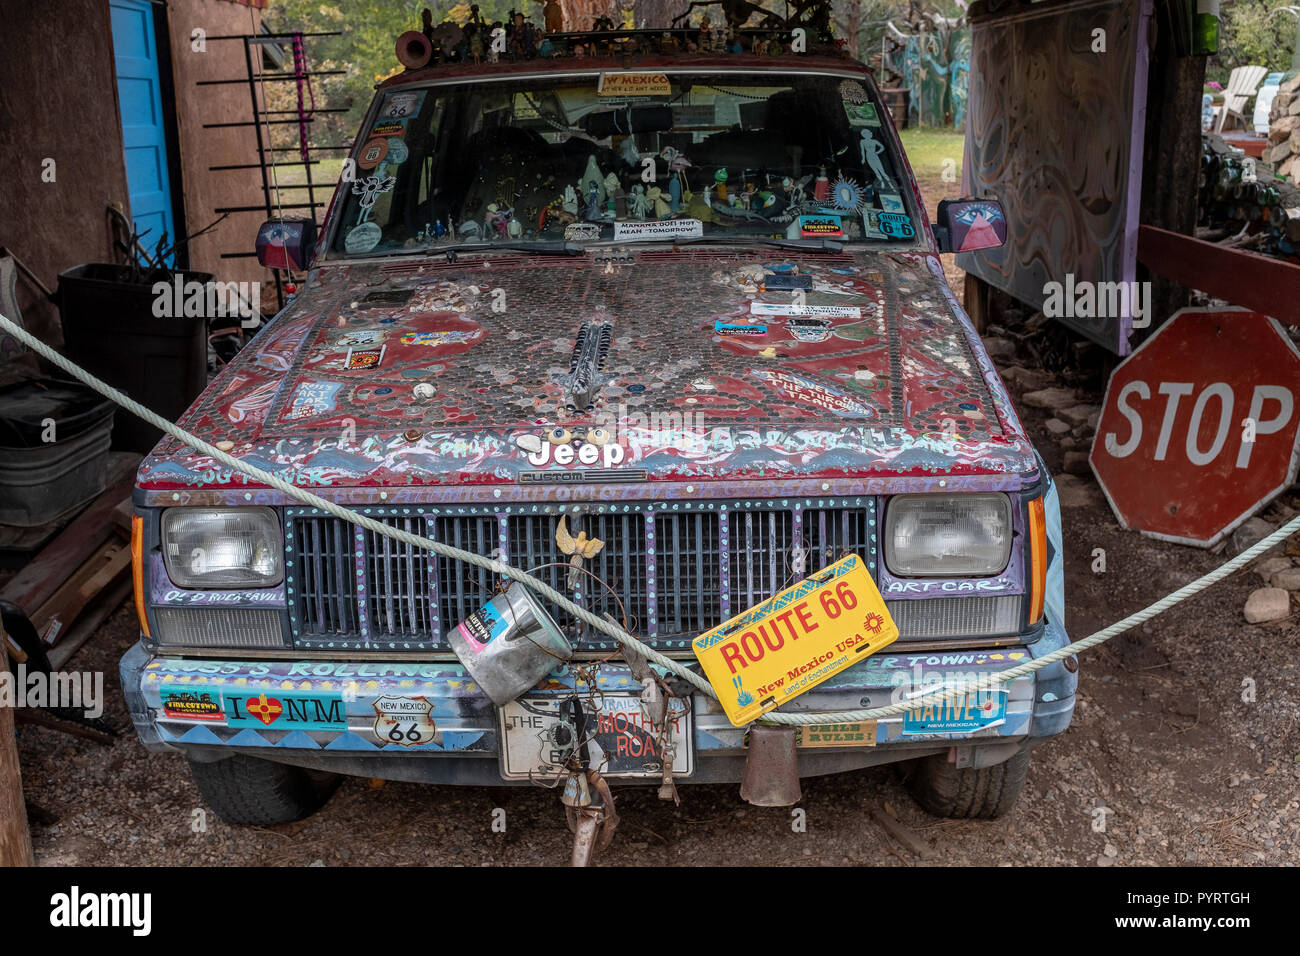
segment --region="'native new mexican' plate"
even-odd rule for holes
[[[893,642],[899,633],[876,586],[859,557],[851,555],[694,639],[693,648],[732,725],[742,726]]]

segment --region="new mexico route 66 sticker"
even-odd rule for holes
[[[880,594],[860,558],[851,555],[694,639],[693,648],[732,725],[743,726],[895,641],[899,633]]]
[[[374,700],[373,705],[377,715],[374,727],[374,734],[380,741],[408,747],[441,741],[432,713],[432,704],[426,697],[400,697],[385,695]]]

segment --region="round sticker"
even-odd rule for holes
[[[344,241],[345,248],[348,253],[362,253],[367,252],[375,248],[382,237],[382,231],[378,224],[372,222],[368,222],[357,226],[348,232]]]
[[[389,148],[388,140],[381,138],[376,138],[368,141],[363,145],[357,160],[358,168],[369,170],[374,168],[385,159]]]
[[[387,162],[393,165],[398,165],[406,161],[409,156],[409,149],[403,140],[397,137],[391,137],[386,140],[387,146]]]

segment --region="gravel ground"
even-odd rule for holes
[[[892,767],[803,780],[806,831],[797,833],[790,810],[750,808],[731,785],[684,786],[680,808],[660,802],[651,788],[617,790],[622,827],[597,865],[753,864],[1216,865],[1289,864],[1300,855],[1300,742],[1296,730],[1300,705],[1300,624],[1295,617],[1263,626],[1245,624],[1241,608],[1260,579],[1247,569],[1148,624],[1084,655],[1075,717],[1067,733],[1035,751],[1022,800],[1008,817],[988,823],[932,819],[912,802]],[[45,819],[31,827],[36,856],[41,865],[430,865],[560,864],[567,861],[572,843],[555,794],[520,788],[472,790],[346,778],[326,808],[305,821],[273,828],[235,828],[206,813],[180,757],[146,754],[130,731],[110,747],[25,724],[18,736],[27,797]],[[1120,530],[1095,483],[1085,477],[1063,492],[1068,628],[1080,638],[1146,605],[1220,564],[1226,556],[1151,540]],[[121,607],[75,660],[76,667],[105,670],[109,720],[127,727],[116,662],[137,636],[130,604]],[[1061,453],[1043,427],[1048,413],[1021,407],[1026,423],[1054,473],[1062,468]],[[1279,523],[1300,508],[1295,489],[1263,515]],[[956,187],[936,181],[922,184],[932,204]],[[1101,381],[1081,391],[1081,399],[1100,404]],[[960,273],[945,255],[945,268],[960,297]],[[1095,548],[1106,551],[1105,573],[1093,572]],[[492,830],[495,808],[505,809],[505,833]],[[1247,680],[1256,688],[1253,701],[1243,700]],[[883,813],[898,822],[887,830],[879,821]]]

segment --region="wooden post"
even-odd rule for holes
[[[34,862],[27,820],[27,811],[23,795],[15,732],[14,712],[10,707],[0,706],[0,866],[32,866]],[[7,656],[0,646],[0,667],[8,668]]]
[[[1156,30],[1148,77],[1140,223],[1188,236],[1195,234],[1201,145],[1200,116],[1206,56],[1178,56],[1168,19],[1158,15],[1151,24]],[[1138,278],[1152,280],[1151,327],[1135,333],[1131,345],[1135,346],[1189,301],[1188,290],[1167,279],[1140,269]]]
[[[965,310],[977,333],[983,335],[987,324],[990,305],[990,285],[975,274],[967,272],[965,276],[963,303]]]

